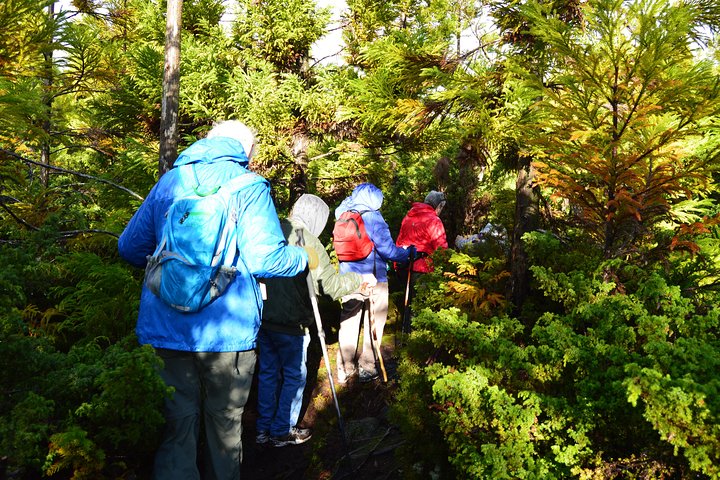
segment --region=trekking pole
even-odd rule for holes
[[[415,259],[414,255],[410,255],[410,262],[408,267],[406,287],[405,294],[404,304],[403,315],[401,326],[400,345],[402,346],[407,323],[409,322],[409,299],[411,283],[411,277],[414,263]]]
[[[330,355],[328,355],[327,343],[325,343],[325,331],[322,325],[322,320],[320,317],[320,309],[318,308],[317,297],[315,297],[315,286],[313,283],[312,275],[308,271],[307,278],[308,290],[310,293],[310,298],[315,316],[315,322],[320,340],[320,347],[322,350],[323,358],[330,383],[330,391],[332,391],[333,400],[335,403],[335,411],[337,411],[338,425],[340,428],[340,434],[343,439],[343,444],[346,440],[345,433],[345,425],[340,410],[340,406],[332,374],[332,367],[330,364]]]
[[[337,395],[332,374],[332,369],[327,348],[325,334],[320,314],[313,280],[310,268],[308,268],[306,278],[309,295],[316,323],[317,332],[319,338],[324,361],[326,366],[329,382],[338,419],[338,424],[342,439],[343,444],[346,452],[349,452],[343,418],[340,409]],[[298,246],[305,246],[304,237],[301,230],[296,231],[299,237]]]
[[[387,374],[385,368],[383,358],[380,349],[377,336],[377,332],[375,326],[373,315],[372,315],[370,298],[365,298],[365,305],[367,308],[370,331],[370,337],[373,350],[375,354],[379,361],[383,377],[383,382],[387,384]]]

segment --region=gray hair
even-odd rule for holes
[[[425,198],[424,203],[428,204],[434,208],[436,208],[442,203],[446,201],[444,193],[437,191],[433,190],[429,192]]]
[[[255,133],[245,124],[237,120],[227,120],[215,124],[211,130],[207,133],[207,138],[220,137],[228,137],[239,141],[241,144],[249,161],[254,152],[255,138]]]

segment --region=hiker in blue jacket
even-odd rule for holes
[[[360,382],[368,382],[378,377],[375,354],[371,345],[369,315],[374,322],[377,341],[376,350],[380,352],[380,344],[388,312],[388,297],[387,262],[407,262],[412,248],[401,248],[396,246],[392,238],[387,224],[379,211],[383,201],[383,195],[380,189],[371,183],[364,183],[355,187],[351,195],[345,199],[335,211],[336,220],[347,210],[362,212],[362,218],[368,235],[374,244],[373,250],[366,258],[356,261],[340,262],[340,273],[352,272],[363,274],[373,274],[378,280],[370,295],[370,307],[368,312],[363,313],[366,297],[357,293],[343,296],[340,327],[338,335],[337,374],[339,383],[344,383],[358,371]],[[357,347],[360,327],[360,321],[363,316],[363,345],[358,357]],[[356,369],[356,360],[360,370]]]
[[[257,181],[235,194],[233,200],[239,203],[237,227],[236,277],[222,295],[195,313],[181,312],[169,306],[143,285],[136,331],[140,344],[151,344],[165,363],[161,375],[167,385],[174,387],[174,394],[165,401],[166,426],[163,441],[156,454],[154,472],[155,479],[201,479],[196,460],[201,413],[204,419],[206,455],[204,479],[239,479],[242,455],[241,434],[241,418],[249,393],[256,360],[255,349],[263,302],[256,278],[297,275],[307,267],[307,256],[302,248],[287,245],[272,201],[268,182],[258,176]],[[132,218],[118,241],[119,254],[134,266],[145,267],[147,255],[152,255],[162,234],[166,211],[175,198],[189,194],[199,184],[204,188],[212,188],[245,173],[254,149],[254,133],[239,121],[226,121],[215,126],[205,138],[194,143],[179,156],[172,169],[161,177]]]

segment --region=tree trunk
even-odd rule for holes
[[[439,188],[447,187],[446,193],[451,193],[451,197],[442,212],[441,217],[445,227],[447,239],[450,246],[454,245],[455,237],[460,234],[477,233],[482,226],[478,222],[488,212],[480,208],[478,202],[474,200],[480,180],[479,173],[484,163],[482,157],[472,142],[466,142],[459,150],[454,160],[454,165],[448,168],[457,170],[452,176],[442,173],[445,168],[442,160],[436,164],[434,175]]]
[[[294,165],[289,187],[289,204],[292,205],[302,194],[307,192],[307,181],[306,177],[308,162],[307,152],[310,144],[310,139],[305,131],[298,131],[293,134],[292,139],[293,143],[292,150]]]
[[[535,172],[528,157],[520,157],[518,161],[518,167],[516,183],[516,196],[515,223],[512,242],[511,259],[511,297],[514,307],[514,314],[519,316],[530,289],[530,280],[528,260],[522,237],[526,233],[537,229],[539,224],[539,212],[538,199],[533,189],[533,183]]]
[[[161,110],[160,135],[159,173],[160,177],[173,166],[178,154],[178,115],[179,105],[181,28],[182,0],[168,0],[167,5],[166,37],[165,42],[165,63],[163,83],[163,94]]]
[[[48,48],[43,54],[44,60],[44,71],[42,80],[44,87],[44,101],[45,117],[42,122],[42,128],[45,134],[40,146],[40,163],[47,166],[51,165],[51,124],[53,99],[52,90],[54,82],[53,61],[54,52],[52,48]],[[39,175],[41,183],[46,188],[49,183],[49,173],[50,169],[41,167]],[[48,18],[52,20],[54,16],[54,3],[51,3],[47,6]]]

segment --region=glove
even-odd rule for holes
[[[362,282],[368,286],[369,287],[373,287],[377,285],[377,281],[376,277],[372,274],[366,273],[368,274],[361,274],[362,280]]]
[[[317,253],[314,249],[307,246],[301,247],[304,249],[308,257],[308,266],[311,271],[318,267],[319,263],[319,258]]]
[[[409,258],[416,258],[417,256],[417,249],[415,245],[411,245],[406,248],[409,254]]]
[[[371,295],[372,289],[377,283],[376,277],[372,274],[361,274],[362,282],[360,286],[357,291],[364,297],[368,297]]]

